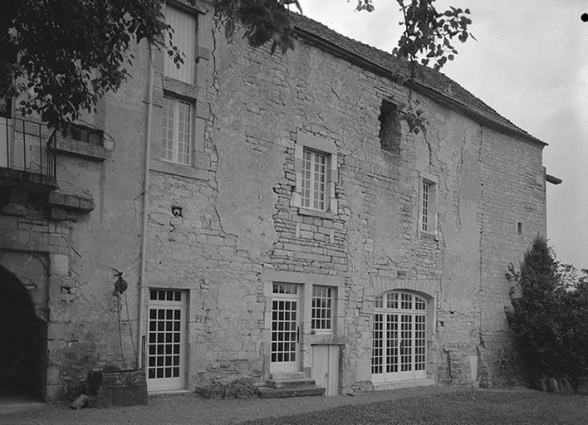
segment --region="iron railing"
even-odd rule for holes
[[[0,117],[0,168],[4,168],[26,172],[56,178],[56,156],[55,151],[49,148],[55,143],[55,130],[50,130],[43,123],[16,118],[6,118]]]

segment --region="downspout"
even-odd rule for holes
[[[137,351],[137,366],[140,370],[143,366],[143,335],[145,330],[144,309],[145,290],[146,280],[145,276],[146,264],[147,234],[147,225],[148,217],[147,212],[148,202],[150,157],[152,130],[153,92],[153,82],[154,78],[153,63],[153,56],[152,47],[149,45],[148,99],[147,102],[147,122],[145,148],[144,180],[143,193],[143,200],[142,223],[141,256],[139,283],[138,318]]]

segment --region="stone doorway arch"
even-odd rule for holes
[[[0,397],[29,396],[44,398],[45,377],[46,327],[45,321],[39,318],[35,312],[35,307],[28,290],[17,277],[5,268],[0,265]]]

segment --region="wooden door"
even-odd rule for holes
[[[325,394],[326,396],[338,395],[339,391],[339,357],[340,347],[337,345],[315,345],[312,350],[312,363],[311,378],[315,380],[316,385],[326,388]]]

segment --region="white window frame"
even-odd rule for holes
[[[419,193],[418,216],[418,233],[422,235],[431,236],[437,236],[438,214],[437,207],[438,179],[434,176],[428,174],[426,175],[421,175],[419,182]]]
[[[376,296],[374,307],[374,315],[372,328],[373,336],[371,362],[372,382],[377,383],[419,379],[423,379],[427,377],[428,351],[428,345],[431,323],[431,301],[420,294],[404,290],[392,290]],[[403,343],[400,341],[408,341],[408,354],[402,352]],[[391,321],[386,320],[390,316],[397,320]],[[376,315],[380,316],[381,320],[376,322]],[[405,329],[404,325],[410,325],[409,329]],[[386,362],[392,359],[396,360],[391,363]],[[410,355],[410,362],[405,360]],[[402,335],[409,332],[411,336]],[[410,316],[410,320],[403,321]],[[376,340],[376,334],[380,337]],[[399,341],[401,345],[396,345]]]
[[[308,133],[299,131],[297,137],[294,153],[296,182],[294,191],[291,200],[291,205],[299,208],[299,212],[303,212],[306,214],[319,214],[324,213],[337,214],[338,206],[337,200],[335,196],[335,185],[338,180],[337,159],[337,148],[334,142],[328,139],[318,137]],[[314,183],[321,183],[316,181],[316,174],[314,171],[315,160],[323,156],[325,160],[324,181],[324,193],[318,198],[321,202],[315,203],[315,195],[319,193]],[[305,173],[305,154],[307,159],[310,154],[313,171],[309,175]],[[308,194],[308,182],[310,185],[310,194]],[[306,202],[307,199],[311,199],[309,203]]]
[[[326,179],[327,171],[329,167],[330,155],[303,148],[303,155],[302,183],[301,198],[301,203],[303,207],[321,211],[325,211],[327,204],[326,193],[327,195],[326,186],[327,184]]]
[[[194,103],[172,96],[165,94],[163,100],[163,104],[161,118],[161,160],[187,166],[191,166],[192,162],[193,140],[194,134]],[[190,108],[188,112],[189,119],[188,128],[187,141],[180,141],[180,133],[186,134],[180,131],[180,109],[181,105],[186,105]],[[173,102],[173,114],[171,118],[172,124],[171,130],[173,138],[169,139],[166,134],[170,127],[164,123],[168,118],[166,114],[167,102]],[[187,152],[180,152],[180,145],[187,146]],[[172,144],[171,150],[167,148],[167,143],[170,139]]]
[[[336,287],[313,284],[312,289],[311,320],[311,332],[318,334],[333,334],[335,330],[337,289]]]

